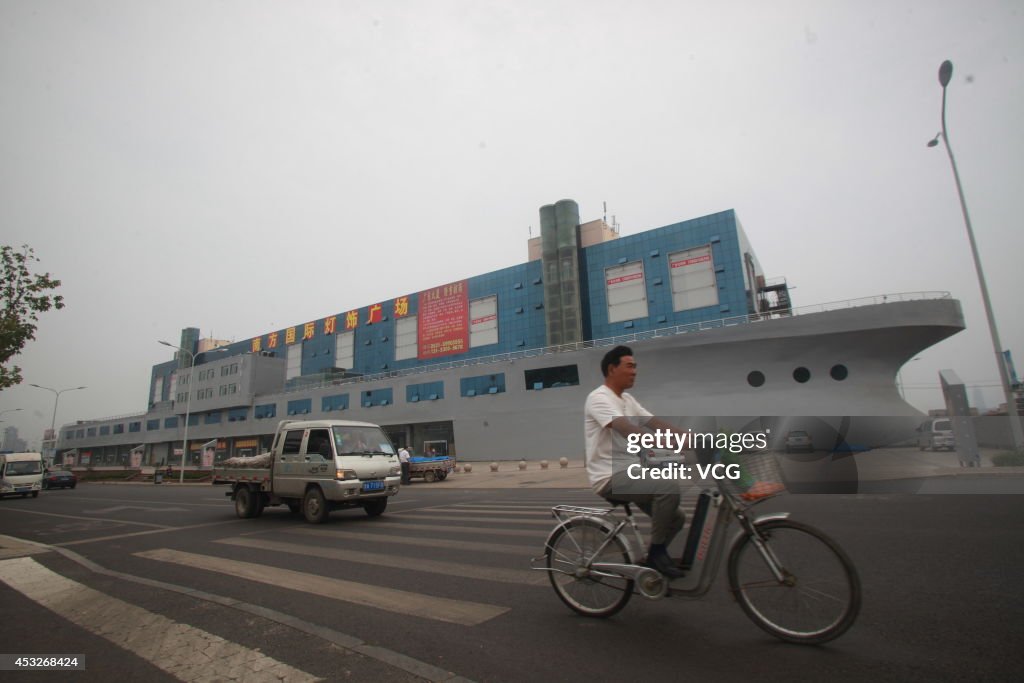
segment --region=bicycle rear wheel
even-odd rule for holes
[[[817,644],[829,641],[843,634],[855,620],[861,604],[860,582],[855,568],[845,552],[830,538],[813,527],[789,519],[767,520],[756,525],[770,555],[775,558],[783,576],[783,581],[777,580],[765,558],[747,535],[741,536],[730,551],[728,574],[730,586],[743,611],[762,629],[785,641],[806,644]]]
[[[568,606],[579,614],[594,617],[608,617],[620,611],[630,599],[633,591],[633,581],[626,578],[593,571],[586,568],[588,563],[598,562],[627,564],[631,562],[627,548],[622,538],[614,537],[595,555],[608,536],[606,528],[592,519],[572,519],[559,529],[551,539],[545,552],[549,578],[559,598]]]

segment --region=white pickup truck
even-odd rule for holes
[[[310,523],[323,523],[333,509],[363,507],[367,515],[373,517],[384,513],[389,498],[398,492],[400,484],[400,464],[393,445],[380,427],[370,423],[336,420],[286,421],[279,422],[271,451],[254,457],[227,459],[214,467],[213,485],[228,485],[232,488],[225,495],[233,499],[238,518],[259,517],[265,506],[286,505],[294,513],[301,512]]]

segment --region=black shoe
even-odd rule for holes
[[[685,577],[685,572],[678,568],[667,553],[652,553],[645,564],[649,567],[655,569],[670,580]]]

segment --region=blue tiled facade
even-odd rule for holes
[[[733,209],[588,246],[579,250],[580,293],[584,339],[600,339],[630,333],[751,313],[743,269],[743,238]],[[497,300],[498,342],[468,349],[463,353],[424,360],[414,359],[396,360],[396,299],[389,299],[357,309],[358,323],[354,330],[353,367],[342,369],[364,375],[403,370],[432,363],[480,357],[543,347],[546,342],[542,261],[536,260],[466,279],[469,301],[494,296]],[[290,331],[295,343],[301,342],[301,376],[327,372],[341,365],[335,360],[337,333],[345,332],[346,315],[353,312],[343,311],[310,323],[302,323],[227,346],[230,355],[259,351],[286,357]],[[711,245],[719,304],[674,313],[668,255],[674,252]],[[649,314],[644,318],[608,323],[605,277],[606,268],[642,260]],[[171,378],[178,365],[172,361],[153,366],[150,400],[171,401]],[[419,295],[415,293],[399,296],[409,315],[418,315]],[[357,404],[393,402],[393,396],[352,397]],[[161,396],[153,396],[156,379],[163,378]],[[380,319],[370,324],[371,308],[380,308]],[[287,414],[303,409],[288,405]],[[423,391],[418,400],[437,392]],[[331,409],[345,409],[339,404]]]

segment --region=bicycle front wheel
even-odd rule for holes
[[[730,552],[728,574],[731,589],[744,612],[762,629],[785,641],[806,644],[817,644],[829,641],[843,634],[855,620],[861,604],[860,582],[855,567],[839,545],[817,529],[795,521],[783,519],[766,521],[755,525],[764,542],[767,558],[747,535],[741,536]],[[770,568],[775,563],[782,576],[780,581]]]
[[[568,606],[579,614],[594,617],[608,617],[620,611],[630,599],[633,591],[633,580],[588,569],[591,564],[599,562],[627,564],[631,562],[626,545],[620,537],[614,537],[601,548],[608,536],[607,529],[592,519],[572,519],[559,529],[551,539],[546,550],[546,559],[549,578],[559,598]]]

